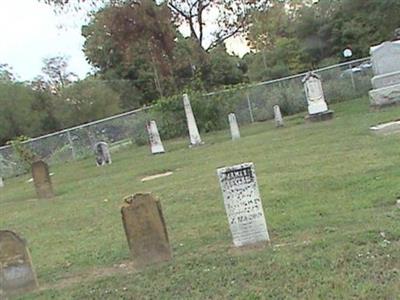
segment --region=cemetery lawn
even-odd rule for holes
[[[202,135],[206,145],[192,149],[187,148],[188,139],[179,139],[165,142],[167,154],[151,156],[147,147],[128,146],[112,154],[113,165],[101,168],[96,167],[94,158],[52,166],[54,188],[57,196],[54,200],[36,200],[33,184],[27,182],[29,175],[7,180],[0,192],[0,228],[14,230],[27,240],[41,289],[20,298],[29,299],[202,299],[210,298],[269,299],[297,298],[316,299],[399,299],[400,291],[400,210],[395,203],[400,194],[400,135],[376,136],[369,132],[369,126],[400,118],[400,107],[387,108],[379,112],[370,112],[367,97],[334,105],[335,117],[332,121],[305,125],[302,114],[285,118],[286,128],[276,129],[272,121],[241,127],[241,140],[232,142],[227,130]],[[233,248],[216,171],[218,167],[250,161],[254,162],[272,244],[264,248],[244,251]],[[150,191],[161,200],[174,258],[170,262],[135,271],[129,263],[129,252],[122,226],[120,208],[124,196],[143,191]],[[173,175],[142,183],[141,177],[173,170]]]

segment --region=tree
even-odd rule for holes
[[[72,72],[68,71],[68,59],[63,56],[56,56],[54,57],[45,58],[43,61],[44,66],[42,67],[42,71],[44,75],[37,77],[35,81],[39,84],[40,82],[40,88],[45,88],[49,89],[52,93],[57,94],[61,89],[65,87],[69,84],[78,79],[77,75]]]

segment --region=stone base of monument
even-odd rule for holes
[[[400,84],[396,84],[398,85],[394,85],[381,88],[372,90],[369,92],[371,108],[372,110],[378,109],[389,106],[396,105],[400,105]]]
[[[400,120],[396,120],[396,121],[391,122],[377,125],[372,127],[370,127],[371,132],[375,133],[376,134],[388,135],[393,134],[400,133]]]
[[[328,110],[328,111],[316,114],[308,114],[305,118],[306,121],[309,122],[319,122],[323,121],[330,120],[332,119],[334,115],[334,111],[330,110]]]
[[[189,148],[194,148],[204,145],[205,144],[202,140],[202,142],[195,144],[189,144]]]

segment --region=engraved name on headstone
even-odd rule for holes
[[[190,144],[193,146],[201,145],[202,141],[200,136],[196,122],[192,109],[189,98],[187,94],[183,94],[183,100],[184,108],[186,116],[189,133],[190,139]]]
[[[240,139],[240,133],[236,117],[234,113],[230,113],[228,116],[229,123],[230,127],[230,129],[232,140]]]
[[[0,233],[0,299],[18,295],[35,290],[38,286],[38,285],[35,273],[33,269],[29,251],[24,242],[18,235],[11,231],[5,230],[1,230]]]
[[[97,166],[101,166],[112,163],[111,157],[108,144],[104,142],[99,142],[95,144],[95,146],[96,162]]]
[[[274,105],[273,110],[274,110],[274,114],[275,126],[278,127],[283,127],[284,125],[283,119],[282,116],[279,105]]]
[[[166,225],[164,219],[160,202],[148,193],[142,194],[140,193],[124,198],[125,203],[121,210],[123,225],[135,267],[142,267],[147,265],[170,260],[172,256]]]
[[[165,153],[165,150],[162,143],[158,130],[156,123],[153,119],[152,121],[149,121],[146,125],[146,129],[148,134],[151,152],[153,154],[158,154]]]
[[[218,169],[217,172],[223,196],[225,208],[227,215],[234,245],[238,247],[263,242],[269,241],[269,237],[261,200],[257,182],[253,163],[244,163],[242,164]]]
[[[40,161],[35,161],[32,165],[32,176],[37,195],[39,199],[53,198],[54,194],[51,180],[49,172],[48,166],[44,161],[38,160]]]

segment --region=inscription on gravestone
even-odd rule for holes
[[[217,169],[217,172],[223,196],[225,208],[227,215],[234,245],[238,247],[256,243],[269,241],[269,237],[261,200],[257,182],[253,163],[245,163],[239,165]]]
[[[150,147],[152,154],[156,154],[165,153],[165,150],[162,143],[158,130],[156,123],[154,119],[146,124],[146,131],[147,129],[149,139]]]
[[[96,162],[97,166],[101,166],[112,163],[111,157],[108,144],[104,142],[99,142],[95,144]]]
[[[121,210],[123,224],[130,250],[133,258],[133,262],[136,267],[141,267],[152,264],[170,260],[172,256],[168,236],[167,230],[164,219],[160,202],[154,198],[151,194],[139,194],[124,198],[125,203]]]
[[[39,199],[53,198],[54,196],[51,180],[49,173],[48,165],[43,161],[40,160],[35,162],[32,165],[32,176],[37,195]]]
[[[38,285],[35,273],[33,269],[30,255],[25,243],[18,235],[11,231],[5,230],[1,230],[0,233],[0,299],[7,298],[5,297],[13,296],[31,291],[36,289]]]

